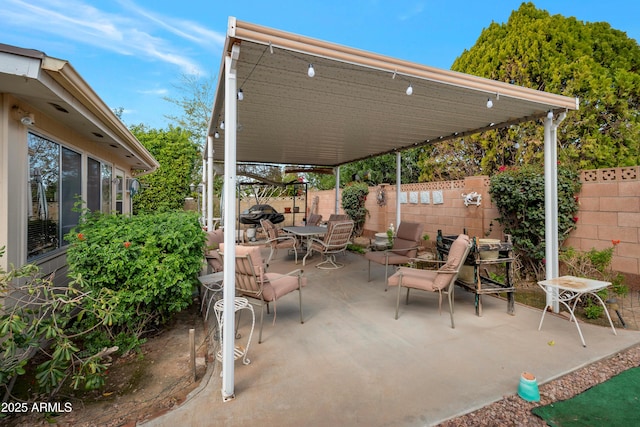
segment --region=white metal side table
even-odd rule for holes
[[[577,303],[582,296],[589,295],[597,299],[602,306],[611,326],[614,335],[617,335],[616,331],[604,302],[597,293],[611,285],[610,282],[601,281],[571,276],[562,276],[557,278],[538,282],[538,285],[549,295],[551,295],[551,303],[547,303],[543,311],[538,330],[541,329],[544,318],[547,308],[552,307],[552,302],[556,301],[564,305],[568,310],[570,314],[570,321],[575,322],[579,334],[584,348],[586,344],[579,325],[574,313]]]
[[[234,347],[234,360],[241,358],[244,365],[248,365],[250,361],[247,356],[255,324],[255,314],[253,308],[247,299],[243,297],[235,297],[234,302],[234,313],[241,313],[242,310],[249,310],[252,317],[252,322],[250,331],[245,347],[237,343]],[[222,343],[223,326],[224,320],[223,316],[224,310],[224,299],[219,299],[214,305],[214,311],[215,311],[218,324],[219,336],[219,342]],[[222,363],[222,347],[216,353],[216,359]],[[241,338],[237,331],[237,325],[240,317],[238,315],[235,338],[237,339]]]

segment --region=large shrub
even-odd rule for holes
[[[85,288],[95,293],[107,290],[114,309],[107,320],[109,328],[101,328],[94,339],[99,346],[111,341],[122,347],[133,347],[148,328],[165,323],[171,316],[187,307],[192,302],[192,294],[202,264],[205,235],[198,222],[197,215],[190,213],[175,212],[131,216],[92,214],[85,215],[79,225],[65,237],[70,243],[67,253],[70,275],[82,280]],[[88,317],[85,321],[98,324],[98,320]]]
[[[361,235],[363,230],[364,224],[369,213],[365,206],[365,202],[369,191],[367,184],[359,182],[353,182],[343,188],[342,193],[342,207],[347,215],[354,221],[354,234],[357,236]]]
[[[0,267],[0,319],[0,387],[5,397],[9,396],[17,380],[33,367],[34,387],[24,388],[18,398],[30,401],[42,400],[43,396],[53,396],[68,379],[75,390],[81,386],[87,389],[100,388],[104,383],[104,376],[107,366],[101,359],[116,350],[106,348],[93,352],[81,351],[81,343],[91,330],[79,328],[74,322],[78,313],[87,313],[88,302],[92,300],[95,310],[92,314],[95,319],[108,319],[109,307],[104,302],[102,293],[94,294],[80,290],[77,282],[55,286],[52,275],[44,276],[35,264],[26,264],[18,268],[5,271]],[[0,248],[0,258],[4,253],[4,248]]]
[[[525,270],[533,272],[536,277],[541,277],[544,270],[545,248],[545,217],[544,172],[541,166],[528,165],[521,167],[504,169],[491,178],[489,192],[501,216],[497,219],[502,225],[505,233],[512,235],[513,244],[516,251],[519,255]],[[569,232],[575,228],[578,219],[575,215],[578,209],[578,202],[577,195],[581,186],[577,172],[565,167],[558,167],[558,226],[559,246],[568,236]]]

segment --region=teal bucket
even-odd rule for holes
[[[520,377],[520,380],[518,388],[518,395],[525,400],[531,402],[540,402],[540,397],[539,390],[536,377],[532,374],[528,372],[523,372]]]

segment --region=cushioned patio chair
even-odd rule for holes
[[[260,223],[267,236],[266,244],[270,249],[270,253],[266,263],[269,264],[273,256],[277,253],[278,249],[293,249],[295,262],[297,265],[297,249],[298,241],[294,236],[286,234],[282,234],[270,220],[261,218]]]
[[[258,246],[247,246],[237,245],[235,259],[235,283],[236,295],[245,297],[255,304],[260,304],[260,322],[259,343],[262,343],[262,334],[265,305],[269,310],[269,304],[273,302],[274,324],[277,311],[276,304],[277,300],[290,293],[297,290],[299,294],[300,323],[303,324],[302,287],[306,286],[306,280],[301,269],[297,269],[286,274],[272,273],[266,271],[267,267],[264,261]],[[224,244],[220,250],[224,251]],[[223,251],[221,256],[225,256]]]
[[[368,281],[371,281],[371,261],[385,266],[385,282],[387,281],[388,275],[388,267],[392,265],[395,266],[406,264],[417,255],[417,251],[421,246],[422,235],[424,227],[423,224],[407,222],[401,222],[399,226],[391,248],[383,251],[370,251],[365,253],[365,258],[369,260],[368,273]]]
[[[336,262],[335,257],[337,253],[345,252],[349,243],[354,227],[354,221],[350,220],[346,221],[332,221],[328,223],[326,233],[321,239],[317,238],[311,238],[307,252],[303,259],[303,267],[305,264],[306,258],[314,252],[322,254],[323,260],[315,266],[321,269],[335,269],[343,267],[345,265]]]
[[[468,255],[471,247],[470,237],[461,233],[452,244],[446,261],[437,261],[431,260],[422,262],[428,262],[445,263],[439,269],[435,270],[422,269],[410,267],[400,267],[393,275],[389,277],[387,282],[388,286],[398,286],[398,291],[396,304],[395,319],[398,319],[399,304],[401,288],[407,288],[406,303],[408,305],[410,289],[415,289],[439,293],[439,309],[441,313],[442,298],[442,294],[446,294],[448,298],[451,321],[451,327],[455,328],[453,313],[454,313],[454,294],[455,282],[461,267]]]
[[[306,225],[309,226],[318,226],[322,220],[322,215],[311,213],[313,214],[309,214],[306,220]]]
[[[208,273],[213,273],[218,272],[223,270],[223,266],[221,258],[218,252],[219,245],[224,242],[224,234],[222,229],[217,229],[213,231],[207,232],[207,237],[205,249],[205,258],[207,262],[208,268]]]

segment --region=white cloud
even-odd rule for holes
[[[408,20],[420,14],[424,11],[425,7],[425,6],[424,2],[418,2],[411,8],[403,14],[399,16],[398,17],[399,20],[403,21]]]
[[[146,95],[160,95],[164,96],[168,94],[170,92],[165,88],[156,88],[158,89],[139,90],[138,93]]]
[[[3,18],[3,26],[17,28],[33,32],[41,32],[124,55],[137,56],[145,60],[160,61],[174,65],[184,74],[205,74],[197,62],[188,56],[190,45],[196,44],[214,49],[221,47],[224,42],[224,36],[191,21],[162,16],[147,11],[126,0],[117,2],[124,8],[119,14],[101,10],[82,0],[41,0],[37,1],[11,0],[2,0],[0,7],[0,14]]]

